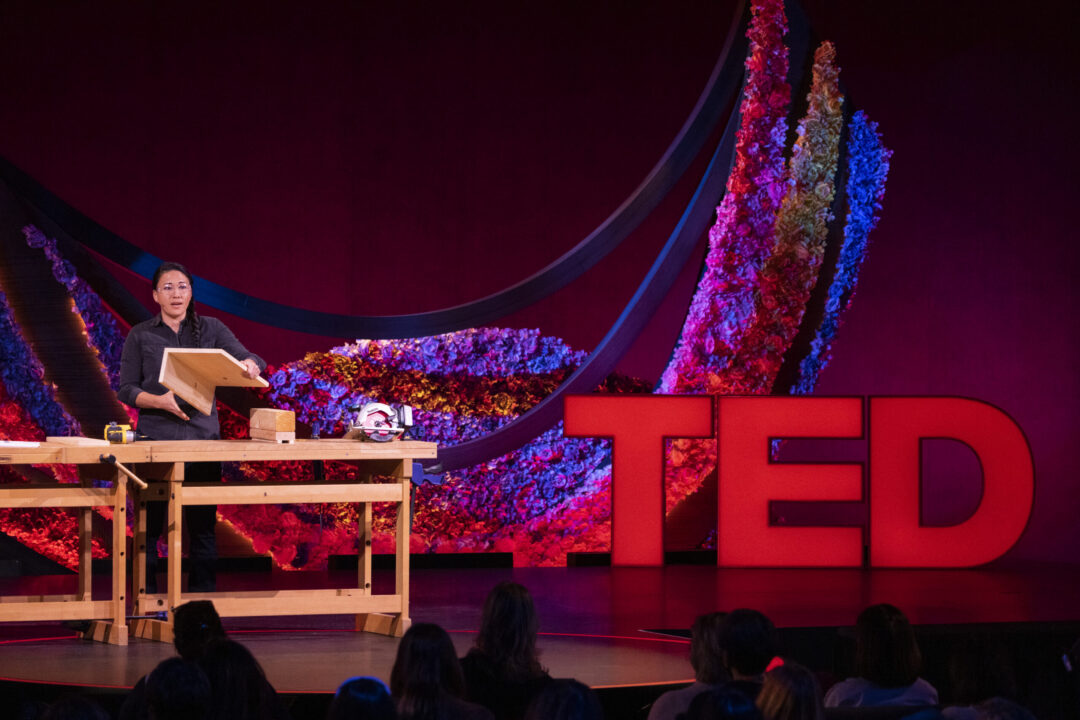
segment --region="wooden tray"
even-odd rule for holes
[[[268,387],[268,382],[261,377],[251,379],[244,375],[245,366],[225,351],[220,349],[165,348],[158,381],[163,385],[204,414],[208,415],[212,413],[215,391],[217,386]]]

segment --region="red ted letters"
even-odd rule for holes
[[[718,443],[718,564],[722,566],[761,567],[861,566],[864,540],[862,527],[780,527],[769,524],[769,504],[773,501],[863,501],[862,463],[806,464],[772,462],[769,449],[772,438],[862,438],[864,406],[862,398],[771,397],[717,397],[681,396],[592,395],[567,397],[565,408],[565,435],[577,437],[610,437],[613,441],[612,476],[612,565],[661,565],[663,561],[664,475],[664,438],[716,436]],[[878,567],[966,567],[986,563],[1005,553],[1023,533],[1033,504],[1034,474],[1030,449],[1021,429],[1002,411],[978,400],[946,397],[877,397],[869,399],[868,452],[870,565]],[[977,509],[966,521],[950,527],[927,527],[920,525],[920,440],[943,437],[966,443],[979,458],[983,473],[983,496]]]

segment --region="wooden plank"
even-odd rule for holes
[[[317,460],[386,460],[425,459],[437,457],[437,445],[433,443],[410,441],[383,443],[365,443],[357,441],[334,439],[304,440],[299,439],[293,444],[275,444],[252,440],[227,440],[157,441],[145,443],[151,448],[151,461],[156,462]]]
[[[160,440],[146,441],[145,446],[150,448],[151,462],[239,461],[250,460],[415,460],[435,458],[438,453],[438,446],[433,443],[421,443],[415,440],[406,440],[399,443],[362,443],[358,440],[328,439],[299,439],[291,445],[274,445],[256,440]]]
[[[114,488],[101,488],[83,487],[69,485],[24,486],[0,487],[0,507],[10,508],[19,507],[69,507],[82,508],[106,506],[112,506],[115,493]]]
[[[64,447],[42,445],[38,447],[22,447],[0,446],[0,464],[38,464],[59,463]]]
[[[184,485],[184,505],[313,503],[322,502],[402,502],[402,487],[397,483],[360,484],[352,483],[317,484],[303,483],[272,484],[266,483],[248,484],[227,483],[229,484]]]
[[[18,599],[7,598],[0,605],[0,622],[47,621],[54,621],[100,619],[109,619],[112,615],[112,600],[60,601],[41,601],[19,602]]]
[[[112,455],[118,461],[125,464],[146,462],[150,460],[151,450],[147,441],[125,444],[111,444],[106,447],[96,446],[63,446],[61,457],[58,462],[74,464],[88,464],[101,463],[101,455]]]
[[[158,381],[205,415],[212,414],[215,388],[219,386],[268,387],[268,383],[263,377],[249,378],[244,374],[246,367],[222,349],[165,348]]]
[[[295,432],[295,413],[292,411],[268,408],[252,408],[250,412],[249,427],[279,432]]]
[[[79,601],[77,595],[73,594],[57,594],[55,595],[30,595],[18,596],[0,595],[0,605],[7,603],[40,603],[44,602],[63,603],[70,603]]]
[[[183,602],[195,600],[210,600],[221,617],[323,614],[400,613],[402,598],[398,595],[364,595],[357,589],[344,589],[255,591],[244,592],[184,593]]]
[[[77,436],[46,436],[46,442],[52,444],[72,446],[107,447],[111,444],[103,439],[90,438]]]
[[[291,431],[277,431],[251,427],[249,430],[249,434],[252,440],[266,441],[278,443],[292,443],[296,441],[295,432]]]

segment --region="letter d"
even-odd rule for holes
[[[940,397],[880,398],[870,398],[870,565],[877,567],[967,567],[987,563],[1003,555],[1019,538],[1027,524],[1033,504],[1034,474],[1030,448],[1019,426],[1000,409],[973,399]],[[953,439],[967,444],[981,461],[984,494],[978,507],[969,519],[950,527],[925,527],[920,524],[920,495],[921,477],[920,439]]]

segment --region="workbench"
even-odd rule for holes
[[[87,439],[51,438],[36,447],[0,447],[0,464],[66,463],[79,465],[79,484],[0,485],[0,507],[69,507],[77,509],[80,547],[77,589],[75,595],[0,597],[0,621],[92,620],[87,637],[119,645],[128,643],[126,503],[130,494],[136,514],[131,568],[134,605],[133,635],[171,642],[173,609],[189,600],[211,600],[221,617],[322,614],[355,614],[357,629],[399,636],[409,627],[409,546],[412,461],[436,457],[436,444],[414,441],[372,442],[338,439],[298,440],[292,443],[240,440],[141,441],[128,444],[101,445]],[[317,503],[344,502],[359,503],[359,557],[356,587],[328,589],[187,593],[181,591],[181,542],[184,505]],[[358,481],[184,483],[184,467],[187,462],[257,462],[343,460],[359,467]],[[371,581],[372,506],[375,502],[393,503],[396,511],[394,594],[372,594]],[[145,593],[146,502],[167,502],[167,592]],[[113,508],[111,599],[93,600],[91,589],[91,508],[103,506]],[[147,487],[142,490],[102,456],[111,456],[145,480]],[[372,482],[372,476],[391,476],[395,482]],[[93,480],[111,480],[109,487],[93,487]],[[160,612],[164,619],[147,617]]]

